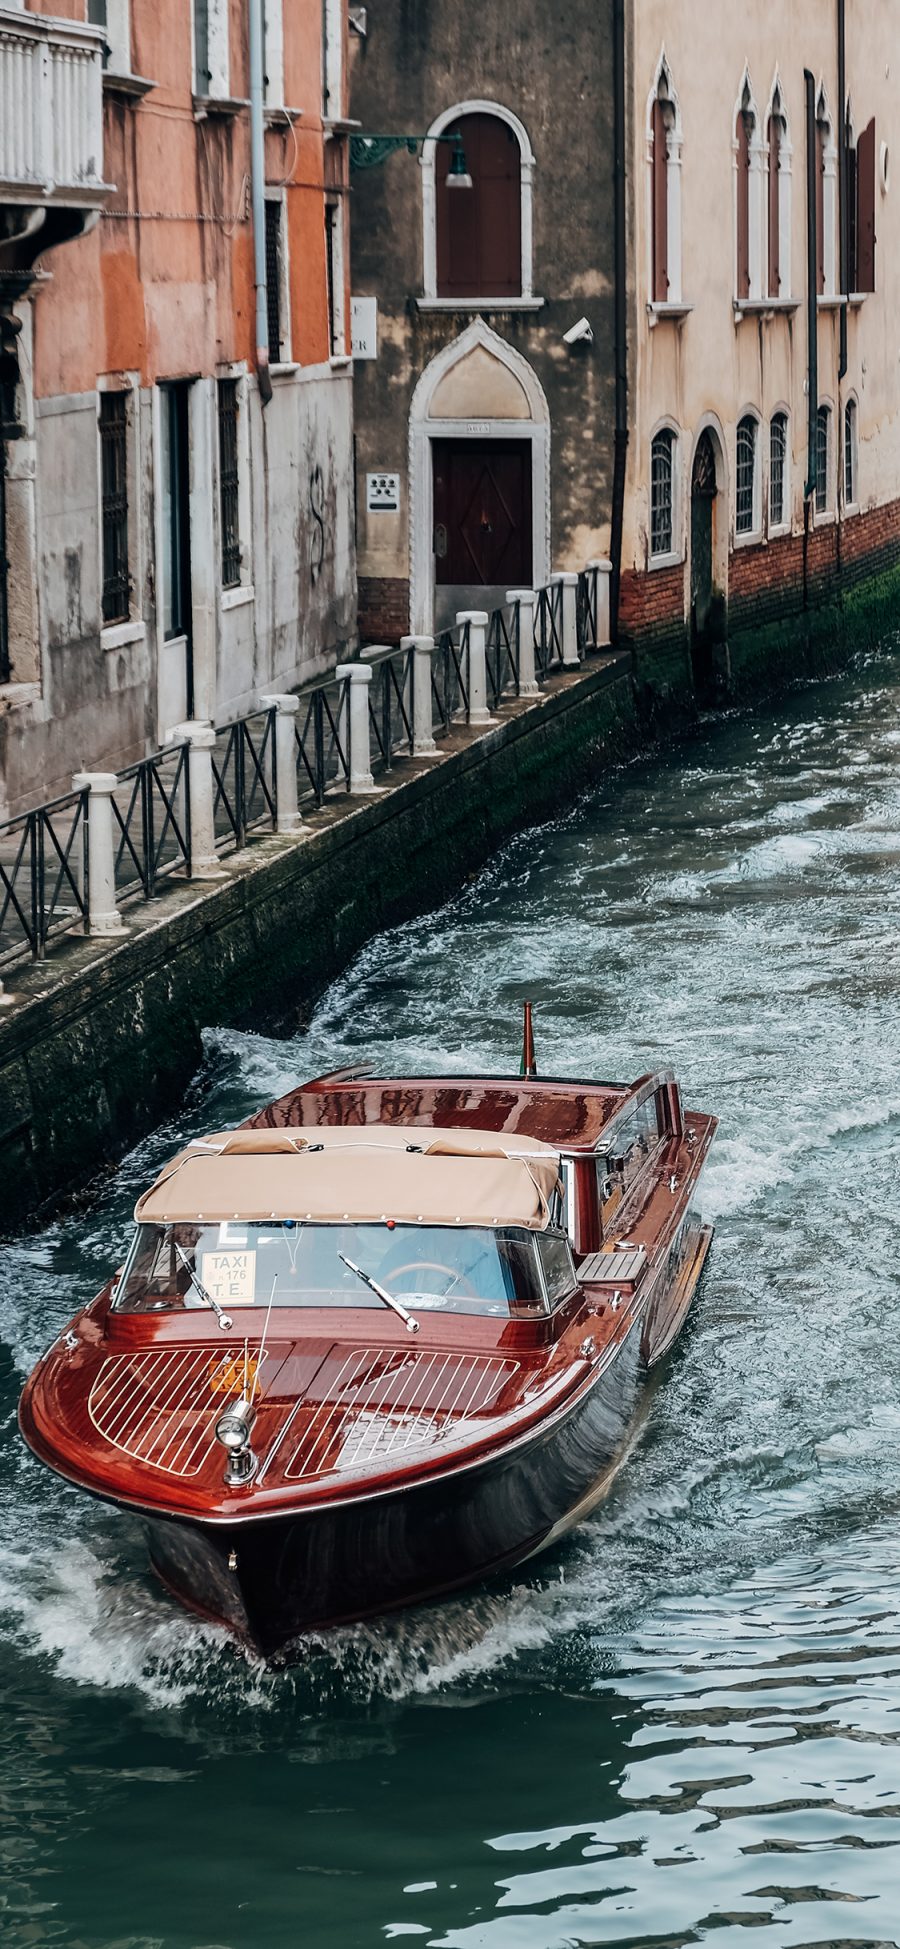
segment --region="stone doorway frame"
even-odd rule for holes
[[[413,634],[431,634],[434,625],[435,589],[433,545],[434,508],[432,442],[437,439],[470,440],[483,445],[494,439],[524,438],[530,441],[532,461],[532,580],[536,587],[546,582],[550,572],[550,414],[544,390],[528,361],[479,318],[437,354],[419,377],[410,406],[408,463],[410,624]],[[433,419],[430,414],[431,402],[443,378],[479,345],[513,374],[523,389],[531,413],[528,419]]]

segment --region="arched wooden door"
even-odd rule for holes
[[[714,606],[714,535],[718,487],[715,452],[711,433],[705,429],[697,444],[691,477],[691,652],[695,691],[701,701],[709,696],[713,687],[713,660],[712,645]]]

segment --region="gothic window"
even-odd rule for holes
[[[515,129],[505,120],[491,113],[463,113],[445,133],[458,133],[471,187],[459,187],[459,147],[447,141],[434,142],[437,297],[454,299],[515,297],[523,295],[521,150]]]
[[[821,89],[818,97],[816,115],[816,222],[817,244],[817,290],[820,297],[834,297],[836,290],[836,218],[837,154],[825,90]]]
[[[857,139],[854,135],[848,101],[846,114],[845,133],[847,177],[847,248],[846,287],[849,293],[867,293],[875,290],[875,192],[876,158],[875,123],[873,118]]]
[[[650,174],[651,298],[654,303],[676,303],[681,301],[681,207],[680,203],[681,137],[678,107],[667,64],[663,58],[660,65],[649,109],[648,126]]]
[[[858,459],[857,436],[857,406],[854,398],[846,402],[844,418],[844,500],[846,507],[854,506],[858,499],[858,486],[857,477]]]
[[[651,557],[671,555],[674,545],[674,456],[675,436],[672,428],[662,428],[653,438],[651,448],[651,495],[650,499]]]
[[[735,295],[739,303],[759,300],[763,297],[762,276],[762,249],[763,227],[762,198],[762,149],[759,117],[752,93],[749,76],[745,73],[736,110],[734,129],[735,184]]]
[[[757,464],[758,460],[757,423],[753,415],[747,414],[742,417],[737,426],[736,446],[735,499],[735,522],[737,535],[751,535],[759,525],[757,515]]]
[[[827,513],[830,502],[830,456],[831,434],[831,410],[827,404],[818,406],[816,424],[815,475],[815,508],[817,513],[822,514]]]
[[[767,216],[767,295],[774,299],[790,295],[790,152],[786,117],[780,85],[775,86],[767,127],[768,205]]]
[[[786,525],[789,513],[787,495],[787,470],[788,450],[787,445],[788,423],[786,412],[778,412],[772,416],[770,427],[769,485],[769,528],[779,528]]]

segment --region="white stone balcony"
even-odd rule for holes
[[[0,204],[96,209],[111,191],[103,179],[103,100],[102,93],[103,29],[78,22],[0,6]]]

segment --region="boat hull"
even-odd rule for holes
[[[428,1600],[479,1580],[534,1555],[581,1514],[593,1488],[599,1490],[625,1444],[638,1403],[643,1375],[640,1320],[636,1318],[610,1361],[569,1407],[517,1444],[470,1466],[386,1492],[298,1509],[289,1515],[221,1524],[153,1517],[146,1521],[151,1561],[165,1585],[190,1607],[229,1626],[267,1656],[279,1652],[305,1632]]]

